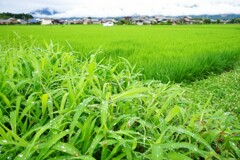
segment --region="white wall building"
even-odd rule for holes
[[[54,23],[52,22],[53,20],[49,18],[43,18],[41,21],[41,25],[50,25]]]
[[[104,24],[103,22],[103,26],[108,27],[113,26],[115,24],[112,22],[105,22]]]

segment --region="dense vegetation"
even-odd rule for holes
[[[184,26],[123,26],[105,27],[93,25],[94,26],[7,26],[0,26],[0,36],[3,42],[11,39],[16,36],[13,32],[23,39],[33,38],[42,47],[51,40],[55,43],[58,43],[69,51],[73,50],[81,52],[79,54],[84,56],[99,49],[103,52],[96,57],[100,60],[111,57],[113,59],[117,60],[119,56],[128,59],[133,66],[136,63],[137,68],[143,68],[144,75],[149,79],[157,79],[163,82],[173,81],[177,82],[188,81],[193,81],[197,79],[205,78],[210,72],[220,72],[231,69],[232,65],[239,59],[240,47],[239,25],[214,25]]]
[[[155,160],[200,159],[240,159],[240,153],[240,107],[240,89],[239,36],[239,26],[226,26],[218,27],[214,26],[182,27],[138,27],[127,26],[108,28],[97,26],[70,26],[66,27],[52,26],[29,26],[28,28],[20,26],[0,27],[0,62],[0,159],[78,159],[89,160],[100,159],[104,160],[113,159],[151,159]],[[153,77],[168,81],[161,76],[176,77],[176,82],[181,75],[198,68],[202,71],[197,74],[191,74],[181,80],[192,80],[203,76],[207,79],[178,84],[169,82],[165,85],[159,80],[153,80]],[[161,67],[171,67],[166,73],[155,77],[153,73],[161,73]],[[207,78],[205,73],[212,71],[211,76]],[[225,71],[233,70],[217,75],[213,74]],[[102,49],[95,49],[102,43]],[[118,58],[120,56],[128,59]],[[52,42],[48,42],[52,38]]]
[[[10,13],[6,12],[8,13],[0,13],[0,19],[16,18],[19,19],[25,19],[25,20],[33,18],[33,16],[29,14],[23,14],[25,13],[18,14]]]
[[[239,25],[240,21],[240,18],[235,18],[231,20],[231,23],[238,23]]]

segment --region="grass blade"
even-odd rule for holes
[[[48,94],[43,94],[41,98],[42,100],[42,114],[43,116],[45,112],[47,107],[48,98]]]

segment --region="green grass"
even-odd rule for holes
[[[215,107],[215,109],[222,109],[226,112],[230,112],[235,115],[239,117],[240,113],[240,93],[239,95],[240,87],[240,63],[238,63],[234,68],[234,69],[228,72],[223,73],[220,75],[212,75],[206,79],[205,80],[197,81],[193,82],[195,83],[188,84],[184,87],[189,87],[189,91],[185,94],[188,96],[193,98],[192,100],[197,103],[201,103],[207,100],[208,97],[212,96],[211,105]]]
[[[104,27],[96,25],[72,25],[70,26],[0,26],[0,40],[2,45],[9,44],[13,37],[19,36],[21,39],[34,41],[41,46],[45,46],[45,41],[48,45],[50,40],[54,43],[58,43],[63,47],[65,51],[78,51],[80,56],[85,56],[95,52],[100,49],[102,53],[97,56],[98,61],[110,58],[116,61],[119,60],[118,57],[125,57],[133,66],[135,63],[137,68],[142,68],[143,72],[147,79],[155,79],[164,82],[173,81],[177,82],[188,81],[194,81],[198,79],[206,78],[211,72],[218,73],[231,69],[233,64],[239,60],[240,50],[240,25],[204,25],[182,26],[124,26]]]
[[[230,109],[218,108],[213,103],[213,97],[199,93],[203,97],[200,103],[194,99],[196,95],[192,90],[177,84],[164,84],[153,80],[143,81],[143,75],[126,60],[122,59],[120,63],[111,60],[102,62],[96,60],[95,54],[86,59],[81,57],[78,52],[72,52],[61,50],[62,46],[51,44],[44,47],[39,47],[28,41],[0,47],[0,159],[82,159],[86,160],[99,159],[105,160],[112,159],[151,159],[155,160],[176,159],[239,159],[240,155],[240,133],[239,116]],[[233,80],[229,77],[229,84]]]

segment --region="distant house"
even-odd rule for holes
[[[167,18],[160,18],[156,19],[158,24],[165,24],[170,20]]]
[[[159,16],[155,16],[155,19],[159,22],[160,22],[164,19],[166,19],[165,16],[157,15]]]
[[[10,18],[8,19],[10,23],[11,24],[18,24],[18,22],[16,18]]]
[[[7,19],[0,19],[0,24],[18,24],[19,23],[16,18],[11,18]]]
[[[144,25],[151,25],[152,23],[151,24],[151,20],[147,19],[144,19],[143,22]]]
[[[138,25],[143,25],[144,23],[144,21],[140,19],[139,19],[135,21],[135,24]]]
[[[30,19],[26,22],[29,24],[40,24],[40,21],[35,19]]]
[[[83,24],[84,22],[84,20],[82,19],[71,19],[63,21],[63,24],[69,24],[67,25],[76,24]]]
[[[151,22],[151,24],[157,24],[157,20],[155,18],[151,18],[149,19]]]
[[[74,21],[72,20],[66,20],[65,19],[64,24],[69,24],[67,25],[74,24]]]
[[[143,25],[144,24],[143,21],[140,21],[135,24],[137,25]]]
[[[105,27],[109,27],[114,26],[114,23],[112,22],[107,22],[103,23],[104,28]]]
[[[0,23],[1,25],[5,24],[9,24],[9,21],[6,19],[0,19]]]
[[[132,24],[139,25],[143,25],[143,20],[141,18],[137,17],[136,17],[132,19]]]
[[[75,19],[74,21],[73,19],[73,24],[83,24],[84,20],[82,19]]]
[[[183,18],[183,22],[187,24],[193,24],[193,18],[189,16],[184,16]]]
[[[17,19],[18,23],[21,24],[27,24],[27,21],[23,19]]]
[[[101,22],[102,24],[110,22],[110,23],[114,23],[112,24],[119,22],[117,20],[113,19],[102,19]]]
[[[84,18],[83,20],[83,24],[86,24],[84,25],[88,24],[92,24],[92,19],[88,18]]]
[[[92,19],[92,24],[101,24],[101,21],[98,19]]]
[[[49,18],[43,18],[41,21],[41,25],[49,25],[53,24],[53,19]]]
[[[57,19],[53,19],[52,22],[52,24],[56,24],[54,25],[60,24],[64,24],[64,21],[62,20]]]
[[[128,16],[124,17],[124,20],[127,21],[131,21],[132,19],[132,17]]]

